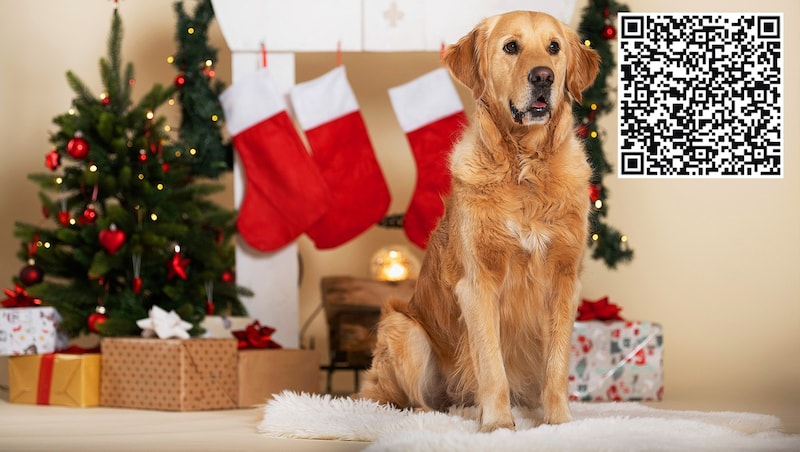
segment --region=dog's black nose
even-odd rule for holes
[[[531,84],[537,87],[544,88],[552,86],[554,76],[553,72],[549,67],[539,66],[532,69],[528,75],[528,79]]]

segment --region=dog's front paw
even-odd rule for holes
[[[500,429],[504,429],[515,430],[515,424],[512,413],[510,411],[506,414],[501,416],[486,416],[485,411],[481,418],[481,422],[480,433],[488,433]]]
[[[543,419],[546,424],[561,424],[569,422],[572,420],[571,414],[568,405],[564,404],[555,405],[549,408],[551,409],[545,411],[544,419]]]

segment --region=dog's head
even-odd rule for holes
[[[583,99],[580,93],[594,81],[599,69],[599,54],[581,43],[577,34],[552,16],[542,13],[523,11],[516,11],[484,19],[468,34],[446,50],[444,60],[455,78],[471,90],[475,99],[500,110],[505,110],[509,120],[518,125],[546,124],[550,120],[554,108],[561,103],[568,103],[569,95],[579,102]]]

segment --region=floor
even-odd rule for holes
[[[78,408],[13,404],[0,399],[0,449],[4,451],[143,451],[222,451],[279,450],[289,452],[307,452],[322,451],[345,452],[362,450],[368,443],[324,440],[316,441],[262,437],[256,430],[261,414],[260,408],[219,411],[191,412],[170,412],[107,408]],[[783,401],[737,402],[732,400],[712,402],[695,399],[689,400],[667,400],[649,405],[661,408],[720,411],[749,411],[776,415],[782,419],[787,432],[800,433],[800,405]]]

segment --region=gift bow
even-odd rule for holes
[[[610,302],[607,296],[596,301],[582,300],[582,304],[578,308],[577,321],[602,320],[624,320],[619,314],[621,308],[615,304]]]
[[[232,333],[238,340],[238,349],[260,348],[275,349],[282,348],[281,345],[272,340],[270,335],[277,331],[273,328],[266,326],[262,326],[258,320],[247,326],[245,330],[233,331]]]
[[[15,287],[13,290],[9,289],[3,289],[3,291],[8,298],[0,303],[2,307],[9,308],[36,307],[41,305],[42,301],[39,299],[28,296],[27,291],[21,286],[15,283]]]
[[[156,336],[162,339],[174,338],[185,339],[189,339],[188,330],[192,328],[192,324],[181,319],[177,313],[173,310],[168,313],[158,306],[153,306],[149,312],[149,317],[143,319],[137,320],[137,324],[142,330],[142,337],[151,337]]]

